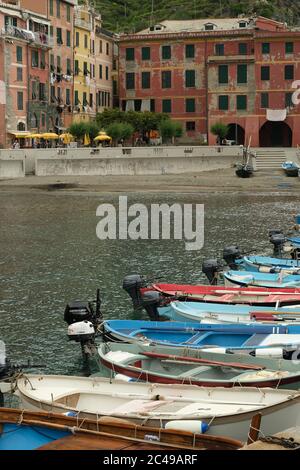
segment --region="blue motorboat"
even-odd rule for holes
[[[237,285],[245,287],[250,286],[254,287],[275,288],[295,288],[300,287],[300,274],[290,274],[283,271],[274,274],[270,273],[253,272],[237,271],[228,271],[223,273],[225,281],[226,286],[232,285],[236,286]]]
[[[276,258],[261,256],[243,256],[243,262],[238,264],[248,271],[255,272],[274,273],[282,271],[288,271],[291,273],[296,273],[300,274],[300,260],[296,260],[283,258]]]
[[[282,350],[292,348],[294,351],[300,344],[300,325],[279,325],[243,324],[227,325],[174,322],[159,322],[128,320],[112,320],[103,322],[103,328],[104,336],[108,341],[134,343],[139,342],[181,347],[196,348],[203,348],[248,349],[280,347]]]
[[[285,172],[286,175],[290,177],[298,177],[298,173],[300,168],[298,164],[292,161],[287,161],[282,164],[282,168]]]

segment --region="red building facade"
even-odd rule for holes
[[[229,125],[230,130],[228,138],[240,145],[251,140],[252,146],[295,146],[300,143],[300,107],[292,104],[293,85],[296,80],[300,80],[300,32],[291,30],[285,24],[259,17],[212,20],[168,21],[137,34],[121,36],[119,46],[119,82],[120,106],[125,110],[149,110],[168,113],[172,119],[182,122],[186,135],[195,139],[205,141],[212,145],[216,143],[216,138],[210,132],[211,125],[220,121]]]

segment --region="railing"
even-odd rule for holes
[[[22,39],[26,41],[31,42],[40,46],[53,47],[54,43],[53,38],[44,33],[40,32],[35,32],[27,30],[12,26],[7,26],[1,29],[1,36],[11,36],[15,38]]]
[[[75,26],[81,27],[90,31],[92,30],[91,23],[90,23],[86,21],[81,19],[82,18],[76,18],[75,16],[75,22],[74,20]]]

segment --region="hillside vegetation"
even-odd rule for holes
[[[166,19],[181,19],[229,17],[234,17],[243,14],[248,15],[254,13],[286,22],[291,25],[300,25],[300,0],[189,0],[92,0],[97,10],[101,13],[104,20],[104,27],[116,32],[135,32],[147,27],[152,23],[157,23]],[[152,2],[154,7],[152,16]]]

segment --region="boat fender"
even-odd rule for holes
[[[67,412],[62,414],[68,417],[77,417],[77,414],[79,413],[72,411]]]
[[[116,374],[115,377],[116,380],[119,380],[127,382],[134,382],[137,380],[135,379],[122,374]]]
[[[206,352],[212,353],[225,354],[227,353],[227,349],[226,348],[216,347],[210,347],[212,348],[207,347],[209,348],[203,348],[203,351]]]
[[[283,349],[281,348],[266,348],[262,349],[256,349],[255,354],[256,357],[270,357],[283,358]]]
[[[192,420],[179,420],[175,421],[170,421],[166,423],[165,428],[170,430],[170,429],[174,430],[185,431],[200,434],[198,433],[203,434],[207,432],[209,428],[209,426],[206,422],[202,421]]]

